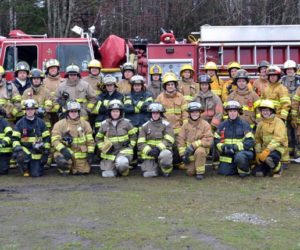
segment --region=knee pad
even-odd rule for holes
[[[116,175],[115,171],[103,171],[102,173],[102,177],[110,178],[111,177],[115,177]]]
[[[115,161],[115,165],[119,172],[122,173],[126,171],[128,168],[129,170],[129,161],[127,157],[120,155],[122,156],[118,156]]]

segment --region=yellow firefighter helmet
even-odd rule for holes
[[[150,67],[149,73],[150,75],[157,74],[162,75],[162,68],[158,65],[154,65]]]
[[[101,69],[102,67],[102,65],[100,61],[95,59],[94,59],[90,61],[88,65],[88,68],[97,68]]]
[[[191,74],[192,77],[194,73],[194,69],[193,69],[192,65],[188,64],[183,64],[185,65],[182,65],[180,72],[181,77],[183,72],[183,71],[188,70],[190,70]]]
[[[228,63],[227,70],[228,68],[228,72],[229,71],[234,68],[239,69],[241,69],[241,67],[240,63],[239,63],[235,61]]]
[[[275,106],[272,100],[262,100],[259,105],[259,109],[264,108],[268,108],[273,110],[274,112],[275,110]]]
[[[163,85],[164,85],[169,82],[175,82],[177,85],[178,80],[176,76],[173,72],[167,72],[163,77],[162,81]]]
[[[0,64],[0,75],[4,76],[5,74],[5,70]]]
[[[206,63],[204,67],[205,70],[218,70],[218,68],[215,62],[211,61],[210,61]]]

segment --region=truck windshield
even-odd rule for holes
[[[62,70],[65,70],[67,66],[71,64],[75,64],[79,66],[82,70],[87,70],[87,67],[88,63],[91,59],[90,51],[88,46],[87,44],[85,45],[59,45],[56,50],[57,59],[60,61]]]

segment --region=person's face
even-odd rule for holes
[[[215,76],[216,75],[216,71],[214,70],[207,70],[207,74],[211,77]]]
[[[160,75],[158,74],[153,74],[152,76],[152,80],[155,81],[159,81],[160,77]]]
[[[247,86],[247,81],[244,79],[238,79],[237,82],[237,87],[242,90],[246,88]]]
[[[205,93],[209,90],[209,85],[210,84],[206,83],[202,82],[204,83],[200,83],[200,90]]]
[[[200,118],[201,114],[199,111],[192,111],[191,113],[190,111],[190,116],[192,120],[196,120]]]
[[[153,112],[152,115],[152,119],[155,121],[159,120],[161,116],[162,115],[158,112]]]
[[[90,69],[90,73],[94,76],[98,76],[100,73],[100,69],[98,68],[93,67],[91,68]]]
[[[294,76],[295,75],[295,71],[294,68],[290,68],[286,69],[286,74],[289,76]]]
[[[233,79],[236,75],[238,70],[237,68],[233,68],[229,71],[231,72],[231,76]]]
[[[269,108],[262,108],[261,110],[261,114],[263,118],[269,118],[271,116],[272,112]]]
[[[69,80],[72,81],[76,81],[78,79],[78,75],[74,73],[70,73],[68,76]]]
[[[134,92],[141,92],[142,90],[142,84],[140,83],[138,84],[134,84],[133,87]]]
[[[191,71],[189,70],[184,70],[182,73],[184,79],[188,79],[191,78]]]
[[[78,110],[73,110],[69,111],[69,117],[73,120],[77,119],[79,117],[79,113]]]
[[[33,118],[35,115],[35,113],[36,109],[34,108],[26,108],[25,112],[27,117],[29,118]]]
[[[166,91],[170,93],[172,93],[176,91],[176,87],[175,82],[170,82],[166,83]]]
[[[228,115],[231,120],[235,120],[238,116],[238,110],[237,110],[231,109],[233,110],[228,110]]]
[[[274,83],[278,81],[279,77],[278,75],[270,75],[269,77],[269,81],[272,83]]]
[[[267,67],[261,67],[260,70],[260,72],[259,72],[262,77],[266,77]]]
[[[51,66],[48,70],[49,74],[52,76],[56,76],[58,73],[58,67],[54,66],[52,68]]]
[[[112,109],[114,110],[111,110],[111,116],[113,120],[116,120],[120,118],[120,113],[121,115],[120,110],[116,109]]]
[[[124,73],[124,78],[128,80],[133,76],[133,72],[130,70],[125,70]]]
[[[37,87],[41,85],[41,78],[32,78],[32,82],[33,86],[36,86]]]
[[[26,71],[22,70],[20,72],[19,70],[17,76],[21,81],[25,81],[27,79],[28,73]]]
[[[110,93],[114,91],[115,89],[115,84],[111,83],[113,84],[106,84],[105,87],[108,93],[109,92]]]

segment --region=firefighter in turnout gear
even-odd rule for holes
[[[249,81],[248,71],[241,69],[239,70],[238,70],[234,80],[235,80],[235,84],[237,87],[228,97],[227,102],[232,100],[237,101],[241,105],[243,110],[243,114],[239,116],[249,123],[252,129],[254,129],[257,123],[257,119],[259,118],[257,111],[256,113],[256,108],[258,107],[260,100],[258,95],[253,91],[249,90],[247,85]],[[224,105],[226,106],[226,102]]]
[[[270,83],[263,93],[262,98],[263,99],[267,99],[272,101],[274,105],[276,112],[276,116],[286,122],[290,109],[291,105],[291,101],[289,96],[288,89],[280,83],[281,70],[278,66],[272,65],[270,65],[267,71],[269,83]],[[289,163],[289,152],[287,148],[281,158],[283,168],[286,168],[288,163]]]
[[[178,90],[184,97],[187,102],[191,102],[198,93],[199,91],[199,84],[193,81],[194,70],[193,67],[189,64],[185,64],[183,65],[182,66],[180,72],[181,79],[183,79],[178,82]]]
[[[5,76],[5,72],[4,68],[0,65],[0,108],[4,110],[8,122],[13,126],[13,122],[15,121],[18,114],[22,113],[21,101],[21,97],[15,85],[10,82],[11,81],[6,81]]]
[[[151,92],[153,96],[154,99],[158,98],[157,97],[163,90],[161,78],[162,74],[162,68],[158,65],[153,65],[152,67],[151,65],[149,72],[150,76],[150,80],[151,80],[148,86],[147,90]]]
[[[13,144],[13,157],[17,163],[21,173],[25,176],[29,176],[36,177],[44,175],[44,165],[47,163],[50,152],[50,134],[43,120],[36,115],[36,111],[38,107],[36,102],[32,99],[27,99],[24,104],[25,108],[25,116],[20,119],[17,123],[14,129],[12,138]]]
[[[6,114],[6,111],[2,108],[4,107],[0,107],[0,175],[7,174],[8,174],[10,161],[12,153],[12,148],[11,144],[12,136],[13,131],[9,124],[5,118]]]
[[[187,110],[189,114],[188,122],[183,125],[181,129],[177,138],[178,143],[179,153],[182,158],[182,162],[186,165],[187,173],[190,176],[196,175],[197,180],[202,180],[205,172],[206,157],[213,141],[213,136],[210,125],[208,122],[201,118],[201,112],[203,112],[202,105],[198,102],[189,102]]]
[[[45,74],[46,74],[45,78],[43,81],[44,86],[50,91],[51,97],[52,102],[53,100],[53,105],[50,113],[51,119],[50,118],[52,127],[58,120],[58,118],[57,111],[58,113],[60,107],[55,98],[56,91],[61,83],[66,81],[65,80],[65,79],[60,76],[60,62],[56,59],[50,59],[45,63],[46,70]]]
[[[265,176],[269,174],[274,177],[280,177],[282,170],[280,159],[285,152],[285,149],[288,145],[287,131],[284,122],[280,118],[276,117],[275,113],[275,108],[274,104],[272,100],[262,100],[259,106],[260,112],[261,112],[262,120],[258,125],[255,135],[255,141],[256,161],[257,165],[253,171],[253,174],[257,176]]]
[[[117,89],[117,80],[114,76],[110,75],[106,75],[103,79],[104,88],[103,93],[101,93],[98,97],[98,98],[97,102],[93,111],[93,113],[97,115],[95,125],[96,130],[100,127],[100,123],[105,120],[108,116],[108,110],[109,102],[113,100],[118,100],[123,101],[123,96]]]
[[[118,89],[119,92],[124,95],[129,93],[131,92],[131,88],[130,79],[135,73],[135,69],[133,64],[129,62],[125,62],[121,67],[122,76],[122,80],[119,81],[117,85]]]
[[[89,83],[95,91],[96,92],[96,96],[99,96],[101,93],[103,89],[102,76],[101,72],[102,66],[101,62],[98,60],[94,59],[89,62],[88,67],[89,71],[89,75],[85,77],[83,77],[83,80]]]
[[[289,95],[292,101],[293,100],[298,98],[295,96],[297,88],[300,86],[300,77],[296,75],[297,67],[297,65],[295,61],[291,60],[287,60],[284,64],[284,74],[285,74],[281,79],[282,84],[288,89]],[[291,112],[296,112],[292,110],[287,119],[286,123],[288,136],[289,144],[289,151],[290,155],[295,157],[296,158],[300,157],[300,152],[298,152],[298,148],[297,143],[298,145],[297,134],[297,129],[295,116],[296,115]]]
[[[134,75],[130,80],[132,87],[131,93],[126,95],[124,99],[124,108],[125,118],[129,119],[134,127],[139,127],[141,126],[150,119],[150,115],[147,109],[149,105],[149,104],[153,102],[153,100],[151,92],[147,91],[145,87],[145,82],[144,78],[140,75]]]
[[[217,127],[218,127],[222,120],[223,114],[223,105],[221,99],[215,94],[211,91],[211,78],[207,75],[200,75],[199,80],[198,80],[200,84],[200,90],[194,101],[200,103],[202,108],[201,117],[203,119],[207,121],[212,127],[214,131]]]
[[[209,61],[211,62],[207,62],[204,67],[205,70],[207,75],[211,78],[211,91],[219,97],[221,98],[222,94],[222,91],[224,83],[222,79],[219,78],[217,74],[218,70],[218,68],[215,62]]]
[[[220,163],[218,169],[218,174],[223,175],[233,175],[237,174],[241,177],[245,177],[250,175],[250,163],[254,158],[254,154],[253,150],[255,142],[251,127],[248,123],[239,117],[240,114],[242,114],[242,106],[236,101],[228,101],[225,107],[225,110],[228,114],[228,118],[220,124],[214,136],[215,145],[220,153]]]
[[[161,103],[151,103],[148,108],[148,112],[151,114],[151,118],[139,129],[139,133],[137,145],[139,152],[143,161],[141,165],[142,172],[144,177],[154,177],[159,175],[159,172],[162,172],[163,176],[168,177],[172,171],[173,167],[172,163],[173,159],[172,147],[175,141],[174,132],[172,128],[170,123],[165,119],[163,114],[165,110]]]
[[[137,128],[133,127],[129,120],[123,118],[123,105],[121,101],[117,100],[111,100],[108,107],[109,113],[109,118],[102,122],[101,121],[100,127],[96,136],[96,142],[102,159],[100,163],[100,167],[102,171],[102,177],[115,177],[118,173],[122,176],[126,176],[129,174],[130,164],[133,158],[133,148],[135,147],[137,138]]]
[[[31,87],[25,90],[23,94],[22,99],[23,104],[24,106],[24,102],[28,99],[33,99],[37,102],[38,108],[36,112],[36,115],[44,120],[47,127],[49,129],[51,128],[50,117],[50,113],[52,109],[53,105],[53,104],[50,91],[43,85],[44,74],[41,70],[37,69],[33,69],[30,73]]]
[[[77,101],[70,100],[67,104],[67,117],[59,121],[54,125],[51,136],[51,141],[52,145],[55,149],[54,157],[57,164],[57,167],[60,173],[65,174],[71,173],[74,174],[88,174],[90,171],[92,162],[94,158],[94,153],[95,145],[92,133],[92,129],[90,125],[87,121],[80,119],[80,115],[81,109],[80,105]]]
[[[262,97],[262,94],[265,89],[266,89],[269,84],[267,72],[267,70],[270,64],[268,61],[264,60],[259,63],[258,68],[259,78],[254,81],[253,85],[253,89],[257,94],[260,97]]]
[[[16,87],[17,88],[20,95],[23,95],[23,92],[32,85],[31,84],[29,77],[30,68],[27,62],[23,61],[21,61],[17,63],[15,70],[15,79],[13,82]]]
[[[56,94],[56,100],[63,99],[63,93],[68,93],[69,97],[69,100],[75,100],[80,103],[81,109],[80,114],[80,118],[86,120],[88,119],[88,115],[93,109],[96,102],[96,94],[95,90],[91,87],[89,83],[80,79],[80,71],[79,66],[71,64],[66,69],[66,73],[65,77],[67,80],[59,85]]]
[[[293,127],[295,135],[295,145],[294,143],[295,149],[295,158],[299,159],[300,155],[300,87],[298,87],[295,94],[292,98],[291,111],[291,126]]]

